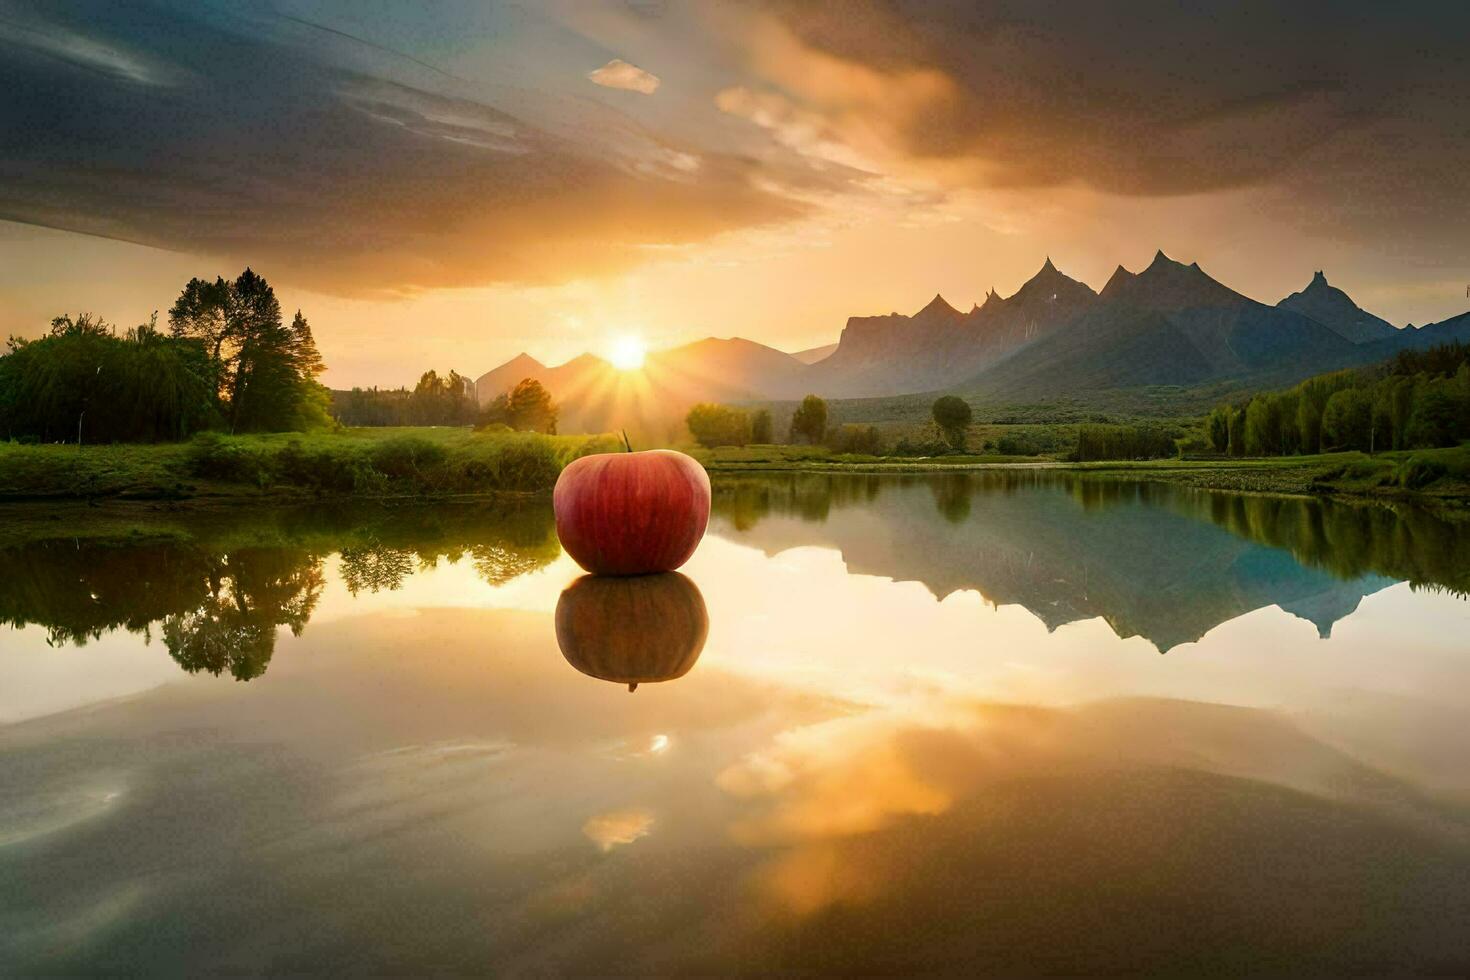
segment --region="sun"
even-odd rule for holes
[[[614,339],[609,350],[609,360],[616,368],[626,371],[642,368],[647,351],[646,345],[642,339],[634,335],[624,335]]]

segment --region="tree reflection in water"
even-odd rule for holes
[[[25,540],[0,549],[0,621],[12,627],[43,625],[52,645],[82,645],[118,629],[152,638],[156,632],[182,669],[250,680],[266,671],[281,626],[300,636],[313,614],[325,584],[324,559],[336,551],[343,583],[352,594],[398,589],[417,570],[468,557],[484,582],[497,586],[550,563],[560,554],[550,508],[545,500],[475,506],[443,506],[398,510],[294,510],[265,514],[212,515],[198,528],[172,528],[152,541],[137,536]]]
[[[884,487],[902,490],[922,483],[930,491],[935,512],[948,523],[986,520],[985,497],[1010,497],[1023,490],[1061,491],[1091,514],[1129,505],[1164,508],[1223,528],[1244,539],[1288,551],[1301,563],[1347,580],[1371,573],[1470,595],[1470,523],[1408,504],[1359,503],[1320,498],[1278,497],[1202,490],[1174,484],[1141,482],[1038,470],[1034,471],[979,471],[896,476],[827,474],[777,474],[717,480],[712,511],[739,532],[752,530],[770,515],[795,516],[806,522],[825,522],[834,511],[865,506],[878,498]],[[1139,542],[1149,547],[1162,542]]]

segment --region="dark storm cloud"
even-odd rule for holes
[[[503,281],[544,282],[621,269],[646,254],[646,246],[700,241],[721,231],[790,218],[801,210],[790,198],[756,188],[752,162],[668,145],[609,113],[588,119],[575,139],[478,100],[471,89],[423,62],[265,11],[223,13],[202,5],[7,4],[0,2],[0,218],[270,265],[284,279],[348,294]]]
[[[887,122],[910,161],[946,166],[985,186],[1039,187],[1077,181],[1116,195],[1175,195],[1243,187],[1279,189],[1282,212],[1301,223],[1354,234],[1388,230],[1427,231],[1462,245],[1470,141],[1470,3],[1081,3],[1047,0],[982,3],[891,0],[884,2],[828,4],[774,2],[765,6],[812,52],[899,79],[926,71],[947,80],[940,93]],[[772,81],[818,109],[835,107],[850,123],[859,122],[841,92],[806,84],[821,73],[778,65]]]

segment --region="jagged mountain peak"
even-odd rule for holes
[[[1136,274],[1127,269],[1123,265],[1119,264],[1105,285],[1099,295],[1104,298],[1109,298],[1123,288],[1126,283],[1136,278]]]
[[[1302,314],[1317,321],[1354,344],[1395,337],[1398,331],[1387,321],[1361,309],[1346,292],[1330,284],[1323,271],[1318,270],[1305,288],[1286,297],[1277,304],[1278,308]]]
[[[976,305],[971,312],[971,316],[987,312],[995,313],[1004,307],[1006,300],[992,287],[986,293],[982,303]]]
[[[936,293],[934,297],[925,307],[915,314],[915,318],[924,317],[931,317],[937,315],[956,317],[962,315],[943,298],[941,294]]]
[[[1212,278],[1196,263],[1185,265],[1169,257],[1160,248],[1151,262],[1141,273],[1134,274],[1120,266],[1103,290],[1102,297],[1107,300],[1124,301],[1137,306],[1162,310],[1226,306],[1250,302],[1245,297]]]
[[[1023,304],[1035,300],[1050,302],[1061,300],[1088,300],[1096,295],[1089,286],[1062,273],[1048,257],[1041,269],[1019,288],[1015,294],[1007,299],[1006,303],[1019,302]]]

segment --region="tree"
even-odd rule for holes
[[[709,448],[720,446],[745,446],[752,440],[752,421],[746,412],[712,403],[701,403],[692,407],[686,417],[686,423],[692,435],[700,445]]]
[[[473,391],[473,382],[452,370],[447,377],[442,378],[432,369],[422,375],[408,399],[408,415],[416,425],[461,425],[473,422],[477,411]]]
[[[826,401],[815,395],[807,395],[797,409],[792,418],[790,431],[792,442],[803,440],[813,445],[820,444],[823,440],[827,429],[828,411]]]
[[[1234,456],[1244,456],[1246,451],[1245,425],[1246,413],[1243,408],[1228,407],[1229,453]]]
[[[968,403],[956,396],[948,395],[939,398],[932,404],[931,413],[934,421],[952,448],[962,451],[966,448],[967,433],[972,420],[972,410]]]
[[[1464,405],[1456,395],[1454,382],[1449,379],[1436,379],[1421,386],[1416,394],[1415,403],[1406,427],[1406,445],[1410,448],[1430,448],[1454,445],[1467,434],[1464,425]]]
[[[283,431],[310,427],[327,422],[327,393],[314,379],[324,368],[309,325],[299,311],[289,326],[283,323],[280,305],[269,282],[247,267],[233,283],[218,277],[213,283],[196,278],[187,283],[168,315],[173,337],[194,340],[202,344],[211,364],[216,402],[231,431]]]
[[[1207,426],[1210,443],[1217,453],[1225,453],[1229,447],[1229,410],[1223,406],[1213,409],[1209,414]]]
[[[552,401],[550,394],[540,382],[532,378],[524,378],[508,393],[497,396],[480,415],[477,427],[484,428],[499,424],[517,431],[532,431],[555,434],[560,411]]]
[[[874,426],[844,425],[829,432],[826,441],[830,448],[836,453],[878,456],[883,454],[883,443],[880,431]]]
[[[1324,403],[1304,391],[1298,399],[1297,408],[1297,428],[1302,453],[1313,454],[1320,452],[1321,442],[1321,422]]]
[[[101,319],[84,314],[54,318],[50,335],[33,341],[11,338],[9,355],[0,358],[0,437],[46,441],[113,442],[182,439],[215,421],[212,382],[207,356],[200,344],[160,334],[152,320],[120,336]]]
[[[1160,458],[1175,455],[1178,451],[1174,435],[1164,429],[1148,426],[1128,426],[1091,424],[1079,427],[1076,460],[1081,461]]]
[[[1276,454],[1280,449],[1276,438],[1278,426],[1273,415],[1273,399],[1263,395],[1252,399],[1246,408],[1244,433],[1245,437],[1245,452],[1249,455],[1261,455]]]
[[[759,409],[751,416],[751,436],[750,441],[757,444],[769,444],[773,442],[773,422],[771,412],[767,409]]]
[[[1344,388],[1333,394],[1327,401],[1324,411],[1322,424],[1324,448],[1347,449],[1368,449],[1370,440],[1372,413],[1372,405],[1369,397],[1362,389]]]

